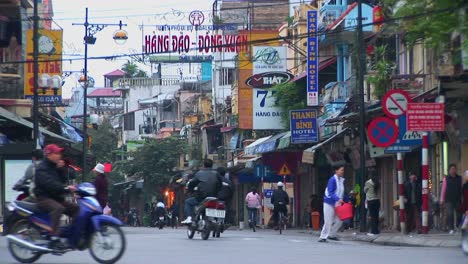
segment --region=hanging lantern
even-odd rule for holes
[[[384,20],[384,17],[383,8],[379,6],[375,6],[373,9],[373,25],[374,23],[373,30],[374,32],[378,32],[381,28]]]

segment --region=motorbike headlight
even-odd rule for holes
[[[10,211],[15,211],[16,208],[15,207],[13,204],[9,203],[7,206],[7,209]]]
[[[95,187],[89,186],[85,187],[81,187],[80,189],[84,192],[88,193],[90,195],[94,195],[92,196],[96,195],[96,191]]]

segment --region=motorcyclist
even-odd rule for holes
[[[59,166],[64,166],[64,162],[62,162],[62,153],[64,149],[54,144],[49,144],[44,148],[44,152],[46,159],[37,165],[34,182],[35,184],[34,193],[37,198],[37,205],[40,210],[47,212],[49,212],[51,221],[51,228],[50,232],[53,237],[59,235],[59,229],[58,231],[60,217],[64,213],[73,218],[79,211],[79,206],[64,199],[66,178],[65,179],[64,170]],[[75,190],[75,186],[68,186],[68,189]]]
[[[34,187],[33,177],[36,173],[36,166],[40,163],[44,156],[41,149],[33,150],[31,159],[33,163],[27,167],[23,177],[17,181],[13,187],[13,190],[20,192],[24,192],[19,196],[18,195],[18,200],[22,200],[28,198],[24,201],[31,202],[34,200],[34,195],[31,191]]]
[[[226,223],[230,222],[230,216],[231,218],[230,209],[230,204],[234,193],[234,189],[232,181],[227,177],[226,176],[226,169],[223,167],[218,167],[217,170],[221,177],[222,183],[222,187],[221,187],[217,197],[218,197],[218,199],[225,202],[226,210],[226,216],[225,220]]]
[[[289,196],[285,190],[283,190],[284,185],[281,181],[277,183],[277,190],[274,191],[272,196],[271,198],[271,202],[274,206],[273,215],[273,220],[275,224],[275,228],[277,228],[278,224],[278,218],[279,212],[282,212],[286,217],[288,212],[287,207],[288,203],[289,205]]]
[[[187,187],[188,191],[194,192],[194,196],[189,198],[185,200],[184,208],[184,212],[187,218],[181,224],[192,224],[192,216],[194,215],[195,207],[204,199],[208,197],[216,197],[222,185],[221,177],[217,171],[212,169],[213,161],[209,159],[204,159],[204,167],[196,173],[193,178],[188,182]]]

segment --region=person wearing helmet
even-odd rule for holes
[[[35,184],[34,193],[37,198],[37,205],[39,209],[45,212],[49,212],[51,221],[51,228],[50,232],[52,236],[59,236],[59,221],[62,214],[64,213],[73,218],[79,211],[78,205],[65,200],[64,196],[66,192],[63,171],[62,153],[64,149],[54,144],[48,144],[44,149],[45,159],[37,166],[34,181]],[[75,186],[68,186],[69,189],[74,190]]]
[[[273,194],[271,198],[271,202],[274,206],[273,215],[273,219],[275,228],[277,228],[279,223],[278,222],[278,212],[282,212],[286,217],[288,212],[287,207],[289,203],[289,196],[285,190],[284,189],[284,185],[281,181],[277,183],[277,188],[273,193]]]
[[[96,198],[103,209],[107,204],[108,200],[108,182],[107,178],[105,174],[105,167],[103,164],[99,163],[94,167],[93,171],[96,175],[94,183],[96,190]]]

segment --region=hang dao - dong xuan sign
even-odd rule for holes
[[[151,35],[145,35],[144,50],[145,54],[170,53],[187,53],[190,51],[195,51],[208,53],[209,52],[244,52],[248,51],[247,35],[212,35],[208,34],[199,36],[195,39],[188,34],[175,35],[163,34],[155,34]]]

